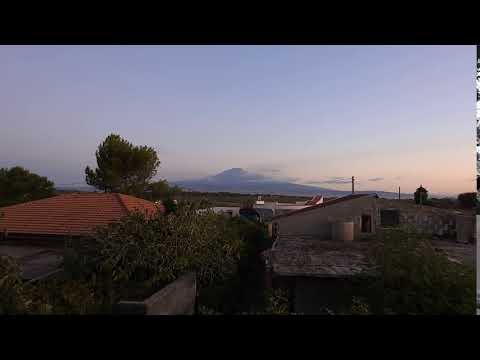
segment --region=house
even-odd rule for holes
[[[321,204],[324,200],[323,196],[318,195],[305,202],[288,203],[270,202],[266,202],[259,196],[252,207],[256,210],[260,217],[262,222],[269,222],[275,215],[284,214],[297,210],[303,209],[311,206]],[[235,207],[212,207],[211,210],[215,213],[224,215],[230,217],[235,217],[240,216],[240,206]],[[204,212],[207,210],[203,209],[198,212]]]
[[[305,205],[317,205],[323,203],[324,199],[323,196],[319,195],[316,195],[311,199],[306,202],[305,201]]]
[[[0,214],[4,214],[0,219],[0,232],[4,240],[12,241],[31,240],[49,241],[63,239],[68,236],[79,236],[89,234],[98,226],[106,225],[116,221],[134,212],[141,212],[150,216],[159,211],[163,211],[163,207],[142,199],[127,195],[115,193],[71,193],[0,208]]]
[[[323,203],[324,199],[323,196],[318,195],[305,202],[290,203],[270,202],[266,202],[260,199],[255,202],[254,207],[256,209],[263,209],[267,210],[275,216],[288,213],[294,211],[299,210]]]
[[[358,240],[375,234],[377,227],[391,226],[396,227],[413,227],[420,231],[442,238],[455,239],[460,242],[473,242],[475,238],[474,228],[475,224],[475,219],[473,215],[467,212],[456,210],[435,208],[430,206],[420,205],[405,201],[379,198],[376,194],[352,194],[316,205],[279,215],[273,217],[269,223],[269,234],[274,237],[280,234],[287,235],[291,234],[314,235],[321,239],[331,240],[335,228],[352,226],[353,240]]]
[[[310,206],[273,217],[269,225],[269,232],[275,238],[278,234],[289,235],[312,235],[325,240],[331,240],[332,234],[332,223],[336,221],[350,221],[354,225],[353,234],[357,240],[361,233],[370,233],[374,232],[374,227],[372,227],[372,219],[375,214],[375,203],[376,195],[362,194],[351,195]]]
[[[164,211],[163,206],[131,196],[115,193],[71,193],[0,208],[0,255],[8,255],[14,257],[21,263],[24,278],[33,279],[54,271],[56,266],[60,263],[65,240],[90,234],[96,227],[107,225],[135,212],[140,212],[150,216]]]
[[[291,296],[290,303],[294,312],[309,314],[321,313],[323,307],[327,308],[341,304],[347,305],[354,294],[371,297],[376,301],[382,297],[367,289],[376,289],[368,285],[374,284],[379,275],[379,271],[369,260],[369,240],[384,227],[414,227],[418,230],[439,237],[455,239],[461,243],[474,237],[473,216],[461,212],[413,204],[405,201],[381,199],[375,194],[353,194],[273,217],[269,224],[269,233],[275,240],[272,248],[263,253],[266,269],[266,278],[267,286],[287,288]]]
[[[213,207],[209,209],[214,212],[216,214],[224,215],[228,217],[235,217],[239,216],[239,213],[240,207],[236,206],[238,207]],[[197,211],[199,212],[197,213],[204,213],[208,210],[206,209],[201,209]]]
[[[272,248],[263,253],[266,267],[265,272],[267,288],[280,288],[288,290],[289,296],[290,312],[305,314],[321,314],[327,309],[337,309],[342,305],[347,307],[353,296],[363,296],[378,301],[378,293],[375,299],[375,293],[371,291],[372,286],[379,277],[379,271],[369,260],[368,254],[369,248],[367,242],[347,242],[320,240],[316,236],[300,235],[282,235],[277,238]]]

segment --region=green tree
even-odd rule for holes
[[[147,190],[150,180],[156,175],[157,169],[160,164],[156,151],[153,148],[145,146],[136,146],[126,140],[115,134],[110,134],[99,146],[96,152],[97,168],[94,170],[87,166],[85,170],[87,184],[91,185],[106,192],[119,192],[136,195],[142,194]]]
[[[457,199],[461,207],[470,209],[475,207],[477,204],[477,193],[463,193],[459,194]]]
[[[173,199],[169,198],[165,199],[167,200],[162,201],[162,203],[165,209],[165,212],[167,215],[171,213],[175,213],[177,210],[177,204]]]
[[[414,199],[416,204],[421,204],[426,205],[428,202],[428,192],[422,185],[415,191],[414,195]]]
[[[179,208],[176,213],[169,216],[159,215],[153,218],[149,218],[140,213],[134,213],[118,222],[99,229],[91,238],[73,241],[68,247],[65,270],[67,274],[75,275],[76,280],[84,279],[85,282],[102,280],[102,284],[109,284],[109,289],[105,288],[103,299],[111,297],[110,305],[121,299],[144,298],[151,295],[150,291],[155,291],[187,272],[196,271],[199,291],[212,284],[221,282],[236,273],[244,244],[236,226],[229,219],[210,213],[201,215],[189,208]]]
[[[152,201],[162,200],[173,199],[177,196],[182,192],[180,188],[176,186],[170,186],[166,180],[160,180],[155,182],[150,183],[147,188],[147,193],[145,197],[146,198]]]
[[[9,169],[5,168],[0,168],[0,207],[7,206],[28,201],[37,200],[55,195],[54,184],[46,178],[30,172],[24,168],[16,166]]]

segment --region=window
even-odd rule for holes
[[[399,211],[397,210],[392,210],[388,209],[390,210],[381,210],[380,214],[381,220],[381,226],[398,226],[400,222],[399,219]]]
[[[372,231],[372,226],[371,215],[362,215],[361,218],[361,232],[364,233],[371,233]]]

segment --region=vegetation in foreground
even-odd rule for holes
[[[138,213],[127,217],[122,221],[99,229],[92,238],[68,242],[64,262],[65,273],[63,278],[47,280],[33,284],[21,281],[18,265],[10,258],[1,258],[0,279],[0,293],[3,299],[0,313],[88,314],[111,313],[115,304],[120,300],[142,300],[185,273],[193,271],[197,274],[198,303],[224,313],[235,312],[241,308],[255,302],[249,292],[252,288],[251,284],[258,280],[252,270],[259,270],[251,264],[258,258],[256,252],[257,246],[269,246],[261,241],[266,239],[266,230],[260,225],[240,219],[230,219],[209,212],[201,215],[187,205],[166,216],[161,215],[149,219]]]
[[[426,235],[410,230],[397,230],[390,229],[381,231],[372,249],[372,258],[379,266],[382,271],[381,284],[383,290],[384,312],[388,314],[465,314],[470,315],[475,313],[475,270],[474,266],[451,262],[446,256],[435,249]]]
[[[180,209],[177,214],[151,219],[136,215],[126,218],[123,222],[100,229],[89,242],[70,244],[65,262],[66,277],[33,284],[21,281],[18,265],[9,257],[0,258],[0,314],[87,314],[110,313],[114,304],[119,300],[142,299],[185,272],[196,271],[198,275],[198,313],[202,315],[227,314],[289,314],[288,294],[279,289],[266,292],[263,286],[263,267],[258,252],[271,245],[261,225],[239,219],[227,219],[214,214],[194,215],[187,209]],[[380,298],[353,297],[350,308],[345,310],[325,309],[325,314],[474,314],[476,309],[475,267],[451,262],[443,253],[437,252],[426,237],[417,233],[391,229],[384,230],[372,246],[371,259],[378,265],[382,275],[371,289]],[[378,310],[379,301],[383,306]]]

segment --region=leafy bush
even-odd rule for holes
[[[176,214],[158,216],[154,218],[148,218],[138,213],[132,214],[121,221],[98,229],[93,237],[72,243],[66,256],[65,267],[67,273],[74,279],[96,280],[96,284],[101,283],[105,289],[103,299],[110,297],[112,303],[122,298],[144,298],[186,272],[196,271],[199,289],[221,282],[236,272],[243,245],[241,236],[230,220],[210,212],[201,215],[188,208],[179,208]]]
[[[236,234],[241,238],[242,246],[237,271],[231,274],[226,278],[211,285],[201,291],[197,300],[199,304],[225,314],[235,314],[245,312],[256,312],[264,309],[264,279],[263,277],[264,265],[260,255],[261,251],[271,246],[271,242],[268,237],[267,230],[264,225],[256,223],[237,217],[232,219],[228,220],[229,225]]]
[[[169,198],[168,198],[163,201],[162,202],[163,205],[165,209],[165,212],[167,215],[171,213],[175,213],[177,209],[177,205],[173,199]]]
[[[261,241],[254,243],[266,232],[256,225],[237,219],[229,219],[209,212],[200,215],[192,208],[186,207],[178,210],[176,214],[148,218],[138,213],[130,216],[117,223],[98,229],[92,237],[79,240],[68,240],[64,258],[64,274],[62,278],[45,280],[34,284],[25,283],[21,280],[19,266],[11,259],[2,259],[0,276],[1,313],[83,314],[111,312],[113,304],[122,299],[142,300],[183,274],[192,271],[196,272],[199,292],[214,297],[212,303],[230,306],[241,298],[245,283],[239,273],[239,268],[246,271],[257,246],[267,246]],[[201,309],[220,314],[221,306],[212,306],[207,302]]]
[[[362,299],[357,297],[353,297],[352,301],[351,314],[354,315],[367,315],[371,313],[370,311],[370,307],[365,299]]]
[[[23,281],[19,264],[11,257],[5,256],[0,256],[0,315],[5,314],[13,315],[26,314],[46,314],[50,313],[51,307],[38,295],[36,287]]]
[[[282,289],[278,288],[276,289],[272,289],[266,292],[266,313],[274,315],[289,315],[289,305],[288,292]]]
[[[472,209],[476,207],[477,205],[477,193],[475,192],[471,192],[469,193],[462,193],[458,195],[458,201],[461,207],[467,209]]]
[[[446,256],[436,251],[426,236],[413,231],[395,230],[383,230],[372,250],[373,257],[382,271],[381,286],[383,286],[385,313],[393,314],[473,314],[475,310],[475,267],[450,262]]]
[[[0,256],[0,314],[20,314],[28,312],[28,302],[26,294],[20,274],[20,270],[19,266],[13,258],[4,256]]]
[[[93,283],[91,282],[67,279],[53,279],[51,280],[45,280],[32,285],[30,294],[32,301],[36,306],[30,313],[50,314],[61,315],[74,314],[78,315],[96,313],[102,312],[98,302],[98,297]],[[37,310],[42,307],[42,310]]]

